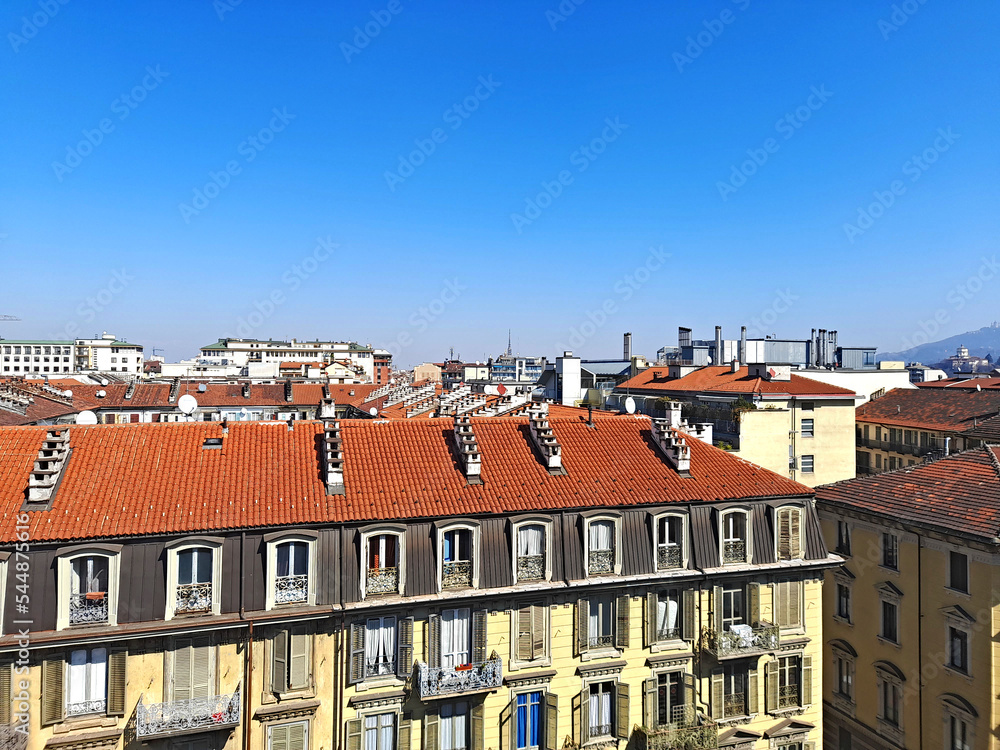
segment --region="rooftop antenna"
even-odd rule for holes
[[[507,356],[511,356],[512,354],[511,337],[511,330],[509,327],[508,332],[508,345],[506,353]]]

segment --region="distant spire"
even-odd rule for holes
[[[511,336],[511,329],[508,329],[508,346],[506,352],[507,357],[512,355]]]

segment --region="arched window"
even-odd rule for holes
[[[88,547],[75,547],[62,552],[57,560],[57,571],[59,590],[59,599],[57,609],[57,629],[78,625],[117,624],[118,575],[121,545],[95,545]]]
[[[686,517],[679,514],[666,514],[655,518],[656,564],[656,570],[663,570],[680,569],[687,566]]]
[[[403,565],[405,537],[402,527],[392,527],[380,526],[370,530],[362,531],[361,545],[362,565],[361,585],[363,597],[378,595],[402,593],[404,584]]]
[[[721,532],[721,559],[723,564],[730,564],[749,563],[751,559],[748,515],[745,510],[732,510],[722,513]]]
[[[786,560],[801,559],[802,553],[801,533],[802,529],[802,509],[797,507],[784,507],[779,509],[776,514],[776,544],[778,560]]]

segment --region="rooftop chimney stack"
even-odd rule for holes
[[[71,452],[69,428],[53,428],[47,430],[45,438],[29,478],[27,499],[25,509],[33,507],[46,507],[52,500]]]
[[[712,362],[712,364],[717,365],[722,363],[722,327],[716,324],[715,329],[715,347]]]
[[[548,420],[549,406],[546,401],[532,406],[528,409],[530,433],[533,441],[546,463],[546,467],[549,473],[555,475],[565,474],[561,461],[561,447],[555,437]]]
[[[472,428],[471,419],[468,414],[460,414],[454,416],[454,434],[459,454],[462,461],[465,474],[468,484],[481,484],[481,456],[475,436]]]
[[[739,350],[738,354],[739,362],[741,366],[749,361],[746,349],[747,345],[747,329],[745,325],[741,327],[741,334]]]
[[[625,332],[623,339],[623,357],[624,361],[629,362],[631,361],[632,343],[632,336],[631,332]]]
[[[331,420],[336,418],[336,406],[334,398],[322,398],[319,409],[319,419],[324,420]]]
[[[652,433],[657,445],[667,460],[680,477],[690,477],[690,448],[683,437],[678,436],[676,432],[670,427],[666,419],[652,419]]]
[[[669,428],[675,429],[681,426],[682,420],[682,404],[679,402],[672,401],[666,403],[665,410],[665,415],[664,420]]]
[[[323,446],[325,462],[325,471],[326,491],[327,495],[345,495],[344,474],[343,470],[344,462],[339,420],[326,423],[324,430],[324,441]]]

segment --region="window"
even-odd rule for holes
[[[814,411],[814,402],[801,402],[801,411]]]
[[[588,532],[588,575],[610,574],[617,571],[615,546],[616,538],[616,523],[611,520],[594,520],[589,523]]]
[[[849,657],[845,654],[835,652],[836,682],[836,692],[842,698],[853,703],[854,697],[854,674],[855,666],[854,659]]]
[[[216,695],[216,650],[207,636],[198,638],[177,638],[172,653],[171,677],[168,683],[170,701],[176,702],[209,697]]]
[[[477,572],[473,554],[476,544],[478,531],[477,527],[462,526],[447,528],[440,532],[440,587],[444,589],[470,587],[477,585]]]
[[[297,627],[289,630],[279,630],[272,640],[272,671],[271,688],[273,692],[279,693],[308,689],[311,685],[311,645],[312,635]]]
[[[774,618],[777,625],[783,628],[799,629],[803,627],[802,605],[803,601],[802,582],[797,580],[775,582],[773,591],[774,595]]]
[[[949,555],[949,588],[965,593],[969,593],[968,556],[962,553],[951,551]]]
[[[73,626],[102,625],[117,626],[117,607],[119,576],[119,545],[102,545],[86,548],[77,547],[64,550],[56,560],[58,590],[57,613],[57,630]]]
[[[948,731],[947,740],[949,744],[947,746],[948,750],[971,750],[972,748],[970,727],[968,722],[957,716],[950,716],[948,719]]]
[[[801,559],[801,526],[802,510],[798,508],[780,508],[777,512],[777,560]]]
[[[658,643],[686,638],[693,638],[693,622],[687,622],[685,616],[692,619],[695,612],[685,612],[685,605],[693,608],[694,601],[693,592],[684,592],[680,589],[675,588],[647,595],[647,606],[652,610],[651,635],[648,640],[650,644]]]
[[[523,606],[517,610],[517,616],[511,619],[515,629],[512,640],[513,645],[511,659],[516,663],[529,663],[547,659],[547,644],[546,631],[548,615],[548,607],[543,604],[531,604]]]
[[[615,682],[601,682],[589,685],[589,702],[588,713],[589,735],[591,739],[613,735],[614,730],[613,711],[612,706],[614,701],[615,687]]]
[[[350,627],[350,656],[349,679],[351,683],[358,683],[368,679],[384,677],[407,677],[412,670],[413,650],[413,619],[390,616],[379,616],[352,623]]]
[[[103,648],[72,650],[67,668],[66,683],[66,716],[76,716],[90,714],[104,714],[107,706],[107,650]]]
[[[836,616],[846,622],[851,624],[851,588],[849,584],[841,582],[836,583]]]
[[[837,520],[837,542],[836,551],[841,554],[846,555],[851,555],[851,548],[850,527],[847,521]]]
[[[879,712],[879,719],[897,729],[900,725],[900,712],[902,693],[901,685],[898,680],[889,676],[880,670],[878,674]]]
[[[898,537],[894,534],[883,531],[882,538],[882,566],[894,570],[898,570]]]
[[[193,615],[206,613],[219,614],[221,610],[221,538],[200,538],[196,541],[180,540],[167,546],[167,595],[166,620],[181,615]]]
[[[656,519],[656,540],[657,570],[666,570],[682,568],[686,566],[685,524],[685,517],[677,515],[665,515]]]
[[[951,626],[948,626],[948,666],[963,673],[968,673],[969,669],[969,635],[968,631]]]
[[[366,750],[396,750],[396,735],[397,713],[391,712],[376,714],[370,714],[360,720],[363,736],[362,740],[363,744],[358,745]]]
[[[312,605],[316,603],[315,583],[316,575],[314,558],[317,535],[313,532],[300,531],[292,533],[281,532],[265,535],[268,574],[266,584],[266,609],[289,605]]]
[[[576,625],[578,652],[583,655],[592,650],[623,648],[628,647],[629,613],[630,597],[626,595],[615,598],[609,595],[578,600],[576,611]]]
[[[669,724],[686,724],[687,716],[686,708],[689,704],[684,673],[679,671],[659,673],[655,679],[656,692],[655,711],[655,726],[663,726]]]
[[[267,729],[268,750],[305,750],[308,746],[308,722],[303,720],[298,722],[272,725]]]
[[[749,562],[749,548],[747,530],[747,514],[743,511],[731,511],[722,515],[722,564],[744,563]]]
[[[883,466],[883,459],[882,454],[875,454],[875,467],[877,470],[881,470]]]
[[[524,581],[543,580],[547,578],[546,552],[546,527],[541,524],[527,524],[517,527],[516,534],[516,558],[515,581]]]
[[[795,655],[771,660],[766,665],[767,710],[772,713],[809,706],[812,702],[812,657]]]
[[[810,418],[801,420],[801,436],[804,438],[810,438],[814,437],[814,419]]]
[[[883,599],[881,602],[881,637],[894,643],[898,643],[898,607],[897,603]]]
[[[467,750],[471,747],[470,729],[469,704],[465,701],[448,704],[443,704],[440,708],[439,717],[439,737],[440,741],[439,750]]]
[[[733,662],[713,671],[711,676],[712,698],[712,718],[719,719],[747,716],[756,713],[756,691],[757,673],[755,669],[748,672],[746,663]]]
[[[801,471],[804,473],[814,473],[814,455],[802,455],[801,460]]]
[[[537,692],[523,693],[516,696],[516,712],[515,747],[519,750],[538,750],[542,745],[542,735],[543,693]]]
[[[722,589],[722,631],[730,631],[734,625],[741,625],[746,623],[746,609],[745,592],[742,587],[727,587]]]
[[[366,538],[366,575],[363,593],[367,595],[391,594],[400,593],[401,589],[400,583],[401,535],[390,533],[369,534]]]

